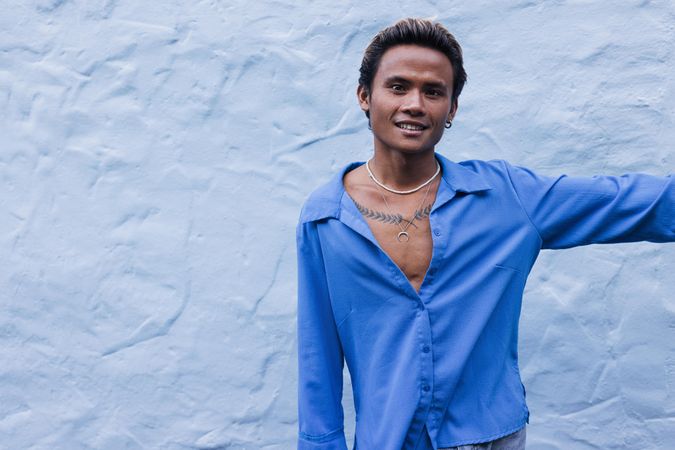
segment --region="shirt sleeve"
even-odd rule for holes
[[[564,175],[556,177],[541,176],[525,168],[505,163],[510,179],[523,208],[542,239],[542,248],[558,249],[597,243],[611,243],[645,241],[656,242],[675,242],[675,183],[672,175],[662,177],[636,173],[631,173],[620,176],[571,177]]]
[[[298,292],[297,318],[298,360],[298,405],[299,427],[298,450],[347,450],[344,432],[344,416],[342,404],[344,356],[333,314],[326,279],[324,262],[315,222],[299,223],[297,230]]]

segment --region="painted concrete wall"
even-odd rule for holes
[[[354,96],[361,53],[375,31],[405,15],[432,17],[444,22],[463,44],[469,78],[454,125],[437,150],[454,160],[503,158],[547,174],[593,175],[640,171],[665,175],[675,167],[675,4],[668,1],[437,1],[258,2],[244,1],[4,0],[0,10],[0,449],[292,449],[296,437],[295,223],[305,195],[347,162],[369,157],[372,140]],[[528,433],[528,450],[675,449],[675,246],[639,243],[544,252],[529,279],[521,322],[521,367],[532,415]],[[354,420],[349,380],[345,373],[346,430],[351,440]]]

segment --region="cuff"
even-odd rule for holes
[[[347,447],[343,428],[341,428],[319,436],[314,436],[301,432],[299,434],[297,450],[347,450]]]

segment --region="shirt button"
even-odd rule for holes
[[[423,352],[426,353],[428,353],[430,351],[430,347],[426,345],[423,348]]]
[[[426,385],[424,385],[423,388],[424,391],[427,392],[430,390],[430,386]]]
[[[436,236],[440,236],[441,234],[440,230],[436,229],[435,228],[434,233]]]

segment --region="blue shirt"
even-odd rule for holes
[[[298,283],[297,325],[299,377],[298,394],[299,430],[298,449],[346,450],[342,404],[344,361],[351,375],[356,419],[354,450],[435,449],[489,441],[519,430],[530,419],[519,372],[517,346],[519,316],[526,279],[540,250],[566,248],[588,244],[640,241],[664,242],[675,240],[675,184],[672,176],[659,177],[642,174],[587,177],[545,177],[503,161],[465,161],[457,164],[436,153],[442,168],[442,177],[429,218],[433,244],[432,260],[418,293],[377,242],[368,225],[343,187],[343,175],[364,162],[348,164],[329,182],[312,193],[304,204],[297,229]]]

